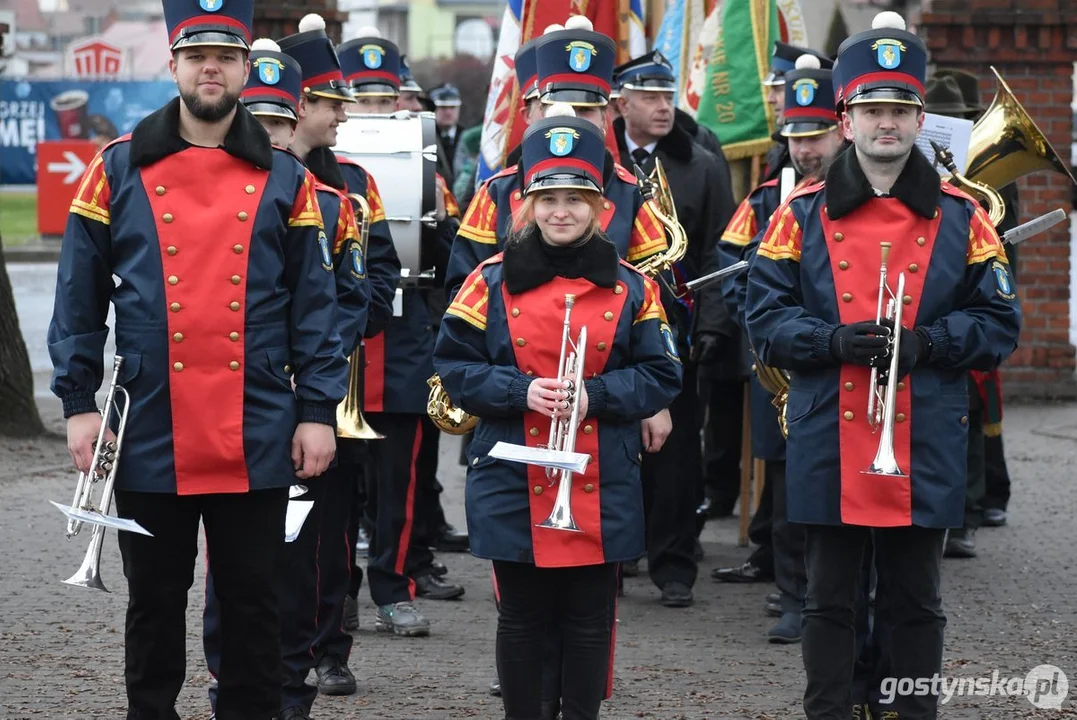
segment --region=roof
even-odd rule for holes
[[[44,33],[48,31],[47,24],[38,4],[38,0],[0,0],[0,10],[13,10],[15,14],[16,31],[20,33]]]

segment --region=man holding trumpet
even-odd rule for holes
[[[788,520],[804,524],[808,588],[803,616],[803,655],[807,678],[803,709],[810,720],[851,717],[854,660],[854,610],[865,549],[873,538],[878,576],[877,613],[884,614],[894,639],[877,677],[930,678],[941,669],[945,616],[942,609],[940,571],[944,529],[962,525],[965,478],[963,443],[969,422],[965,372],[996,368],[1016,347],[1022,316],[1004,249],[988,217],[973,199],[943,181],[914,144],[922,123],[926,48],[895,12],[877,15],[872,29],[848,38],[838,50],[842,82],[835,95],[844,100],[843,133],[854,145],[836,159],[822,182],[797,191],[774,215],[749,273],[746,321],[751,341],[765,364],[792,371],[788,405]],[[901,697],[881,708],[900,717],[935,718],[937,696]],[[872,716],[884,717],[874,699]]]

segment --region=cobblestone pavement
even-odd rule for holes
[[[1007,407],[1006,439],[1015,490],[1008,527],[980,530],[978,559],[945,561],[945,605],[948,617],[945,674],[958,677],[1023,677],[1033,667],[1046,663],[1061,667],[1074,684],[1062,710],[1037,710],[1023,697],[955,697],[941,712],[943,718],[1077,717],[1077,559],[1077,495],[1072,488],[1077,470],[1077,405]],[[75,482],[60,438],[0,443],[0,718],[123,718],[122,648],[125,589],[114,532],[107,539],[102,573],[112,595],[68,587],[59,583],[77,568],[86,546],[84,535],[70,543],[63,538],[62,517],[46,500],[68,501]],[[800,716],[803,673],[798,646],[769,646],[763,637],[771,621],[762,614],[762,599],[771,587],[717,585],[709,579],[710,568],[742,562],[748,550],[736,547],[736,518],[710,522],[704,536],[705,553],[693,608],[680,610],[661,608],[657,591],[644,576],[628,580],[619,611],[615,694],[603,713],[607,718],[784,718]],[[364,592],[360,628],[351,665],[360,681],[357,696],[317,700],[315,718],[499,718],[500,702],[486,694],[493,672],[494,610],[487,563],[458,553],[441,556],[468,592],[461,602],[418,601],[433,623],[433,636],[423,639],[396,638],[373,632],[373,608]],[[203,590],[198,582],[191,592],[188,617],[188,677],[178,705],[183,718],[207,718],[207,677],[199,638]],[[462,468],[456,464],[457,440],[446,437],[442,447],[442,479],[449,518],[462,525]],[[62,429],[56,404],[45,399],[42,410],[51,428]]]

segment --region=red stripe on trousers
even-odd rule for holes
[[[397,546],[397,557],[395,565],[396,573],[403,576],[405,567],[407,554],[410,544],[410,536],[413,525],[414,513],[415,492],[417,476],[417,459],[422,439],[422,424],[421,418],[416,420],[416,431],[409,471],[409,480],[405,508],[405,520]],[[409,577],[409,595],[413,601],[415,597],[415,584],[413,579]]]

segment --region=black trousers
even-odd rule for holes
[[[679,582],[690,588],[694,585],[698,569],[695,556],[697,492],[701,483],[702,463],[697,408],[696,371],[694,365],[688,364],[684,367],[683,389],[669,408],[672,421],[672,431],[659,453],[643,453],[641,471],[646,519],[648,570],[653,583],[660,588],[671,582]]]
[[[984,424],[984,414],[982,409],[970,407],[968,418],[967,475],[963,529],[975,529],[981,527],[983,520],[983,505],[986,493],[986,464]]]
[[[1007,509],[1011,491],[1011,481],[1006,462],[1002,434],[984,437],[985,453],[985,478],[986,484],[983,504],[984,508]]]
[[[447,524],[441,502],[442,487],[437,478],[437,472],[441,432],[429,417],[424,415],[421,419],[422,427],[422,434],[417,461],[418,482],[417,487],[415,533],[416,540],[411,552],[416,553],[418,547],[427,548],[436,546],[438,538]],[[428,552],[419,551],[419,555],[411,560],[415,569],[413,577],[429,574],[432,570],[433,555]],[[425,567],[420,564],[424,561],[428,561]]]
[[[775,572],[775,563],[773,542],[774,510],[774,484],[770,476],[772,462],[767,460],[766,465],[764,484],[760,496],[759,504],[751,518],[748,533],[750,542],[756,546],[749,557],[750,562],[764,571],[766,575],[773,576]]]
[[[129,593],[125,632],[125,681],[128,699],[128,720],[179,720],[174,706],[186,675],[186,622],[187,594],[192,584],[200,519],[204,525],[211,573],[220,607],[221,646],[217,716],[220,720],[269,720],[279,712],[281,693],[281,653],[279,620],[274,580],[277,560],[283,543],[287,488],[236,494],[183,496],[121,491],[115,493],[118,515],[139,521],[154,537],[125,532],[117,533]]]
[[[361,582],[362,570],[354,567],[356,538],[351,531],[354,500],[362,474],[361,464],[367,457],[365,441],[343,439],[338,441],[337,464],[326,473],[327,486],[325,490],[317,555],[317,576],[314,583],[317,590],[316,630],[312,643],[315,663],[328,655],[346,663],[350,655],[353,642],[352,635],[343,629],[343,613],[345,599],[353,583]]]
[[[612,620],[610,610],[616,591],[617,564],[609,564],[564,568],[538,568],[531,564],[495,561],[494,569],[500,597],[496,655],[506,719],[511,720],[540,720],[543,716],[543,666],[550,645],[546,635],[555,628],[560,636],[561,656],[561,709],[563,720],[583,720],[598,717],[601,702],[605,694],[610,665]]]
[[[880,649],[885,655],[875,666],[894,678],[929,679],[941,670],[945,618],[941,603],[941,564],[944,530],[913,527],[874,529],[861,527],[808,525],[804,527],[808,586],[803,619],[803,658],[807,679],[803,706],[808,720],[848,720],[852,710],[852,684],[858,649],[856,627],[858,597],[863,591],[864,558],[873,538],[877,578],[875,622],[886,626]],[[893,703],[873,707],[873,716],[884,717],[883,712],[897,712],[899,718],[913,720],[937,717],[937,695],[897,697]],[[877,690],[882,677],[876,677],[873,686]]]
[[[413,600],[415,596],[414,577],[420,568],[429,568],[433,558],[428,546],[423,545],[415,532],[420,450],[424,431],[423,416],[410,414],[370,413],[369,422],[387,437],[369,444],[370,456],[366,471],[368,507],[374,508],[374,520],[367,574],[372,599],[378,606]]]
[[[786,507],[786,463],[782,461],[768,461],[765,466],[765,485],[771,487],[773,508],[772,532],[773,563],[775,580],[780,593],[783,612],[802,612],[807,586],[804,551],[804,529],[802,525],[788,522]]]
[[[741,379],[701,379],[699,383],[699,396],[706,405],[705,417],[702,422],[703,432],[703,478],[707,495],[715,506],[731,511],[739,496],[739,479],[743,425],[743,395],[745,391],[745,382]]]

